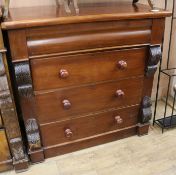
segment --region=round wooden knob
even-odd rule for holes
[[[117,90],[116,92],[116,96],[118,97],[122,97],[126,94],[121,90]]]
[[[117,63],[119,64],[117,64],[119,69],[123,70],[127,68],[127,62],[126,62],[122,60]]]
[[[119,116],[117,116],[116,115],[115,120],[117,123],[118,124],[122,124],[123,123],[123,119]]]
[[[67,138],[71,138],[73,135],[73,131],[72,133],[71,128],[70,130],[69,128],[65,130],[65,135]]]
[[[69,74],[67,70],[63,69],[61,69],[59,75],[60,73],[60,78],[64,79],[69,77]]]
[[[64,100],[62,101],[64,109],[68,110],[69,109],[71,108],[71,104],[69,100]]]

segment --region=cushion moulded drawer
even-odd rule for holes
[[[27,44],[28,49],[29,53],[29,56],[33,56],[49,54],[67,52],[90,49],[94,49],[98,48],[120,46],[128,45],[147,44],[151,42],[152,19],[144,19],[142,20],[136,20],[114,21],[101,22],[85,23],[75,24],[59,25],[44,27],[31,28],[26,30]]]

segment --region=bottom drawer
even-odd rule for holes
[[[45,158],[48,158],[64,154],[76,151],[98,145],[114,141],[132,136],[137,134],[137,127],[135,126],[131,127],[130,127],[123,130],[119,130],[113,131],[99,135],[97,135],[94,137],[89,137],[87,138],[74,141],[63,144],[51,146],[49,147],[44,147],[44,150]]]
[[[78,118],[66,121],[49,124],[45,125],[41,125],[41,131],[43,143],[44,147],[63,143],[68,142],[75,140],[92,136],[110,131],[116,130],[124,128],[135,125],[139,122],[138,121],[139,106],[140,105],[121,109],[117,110],[113,110],[88,116],[86,117]]]
[[[5,131],[2,129],[0,129],[0,172],[7,170],[12,169],[12,161],[10,152],[6,136]]]

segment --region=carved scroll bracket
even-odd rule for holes
[[[14,65],[15,69],[16,83],[17,83],[18,89],[19,94],[20,98],[25,98],[29,100],[35,95],[33,93],[32,80],[30,71],[29,62],[27,61],[23,62],[17,63]]]
[[[42,145],[41,140],[39,128],[38,124],[36,119],[28,119],[26,122],[25,126],[27,135],[29,150],[29,152],[28,152],[30,156],[32,162],[39,162],[44,161],[44,157]]]
[[[29,147],[29,151],[31,151],[29,152],[34,151],[41,148],[42,147],[41,142],[40,134],[39,133],[39,129],[36,119],[28,119],[26,122],[25,127],[26,125],[26,130],[28,141]]]
[[[152,102],[150,97],[149,96],[145,96],[143,99],[141,106],[140,117],[140,123],[138,125],[138,135],[141,135],[139,136],[143,135],[148,134],[149,126],[149,121],[151,120],[152,116],[152,111],[151,106],[152,108]]]
[[[26,132],[27,136],[28,144],[28,153],[30,156],[31,162],[36,163],[36,162],[40,162],[44,161],[45,157],[44,159],[43,149],[42,146],[40,133],[38,124],[36,119],[32,118],[30,119],[28,119],[25,123]]]
[[[37,123],[35,111],[35,97],[34,97],[32,81],[29,63],[28,61],[24,61],[26,62],[15,63],[14,65],[16,80],[16,82],[18,90],[19,98],[21,106],[21,110],[22,112],[25,125],[26,129],[26,133],[28,142],[28,153],[30,156],[30,158],[33,163],[40,162],[44,160],[43,148],[42,147],[41,140],[38,123]]]
[[[147,123],[151,120],[152,116],[152,111],[151,106],[152,108],[152,102],[150,97],[146,96],[143,98],[141,112],[141,122],[142,124]]]
[[[157,65],[162,58],[162,55],[161,46],[159,45],[154,46],[156,45],[152,46],[150,46],[149,51],[149,58],[147,62],[146,73],[146,77],[150,77],[154,76],[154,75],[157,70]]]

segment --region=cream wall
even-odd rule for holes
[[[54,5],[56,4],[56,0],[11,0],[10,5],[10,7],[14,8],[17,7],[23,7],[28,6],[28,7],[32,6],[45,5]],[[166,28],[164,46],[163,59],[163,63],[162,67],[165,67],[167,58],[168,56],[168,51],[169,37],[171,20],[169,17],[166,22]],[[164,95],[165,95],[166,89],[166,79],[163,77],[162,77],[160,85],[160,93],[159,91],[160,97]],[[165,7],[165,0],[155,0],[156,6],[163,8]],[[155,79],[153,91],[153,96],[152,94],[153,99],[154,99],[156,91],[157,79],[157,75],[156,73]],[[78,2],[93,2],[98,1],[96,2],[103,1],[111,1],[109,0],[78,0]],[[168,0],[168,9],[172,9],[173,0]],[[172,50],[171,53],[172,57],[176,56],[176,49],[171,49]],[[176,45],[176,41],[174,38],[172,41],[172,47],[174,48],[174,45]],[[110,0],[113,1],[131,1],[132,3],[132,0]],[[147,0],[140,0],[141,3],[147,3]],[[176,35],[176,30],[174,30],[174,35]],[[176,28],[176,21],[174,27]],[[175,10],[175,14],[176,16],[176,12]],[[61,1],[63,0],[59,0]]]

